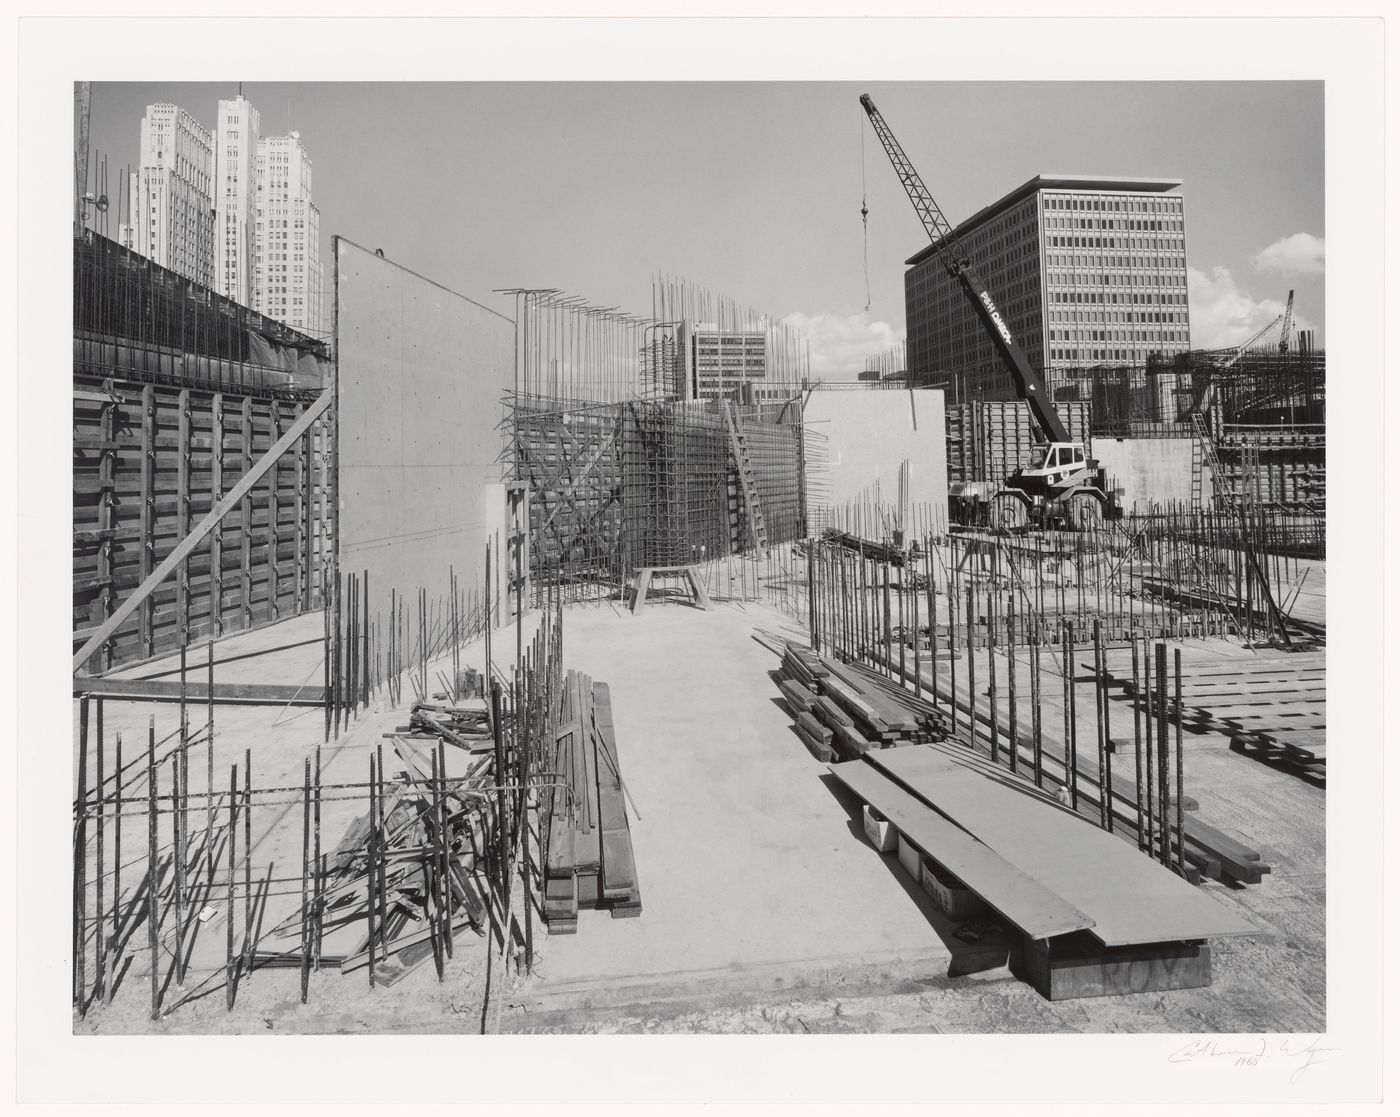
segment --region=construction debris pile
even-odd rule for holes
[[[563,689],[559,728],[555,737],[553,769],[555,780],[542,795],[541,832],[544,838],[545,889],[544,916],[550,934],[575,932],[580,907],[608,910],[614,919],[641,915],[641,897],[624,794],[608,684],[594,681],[588,676],[570,669]]]
[[[270,939],[299,939],[296,949],[255,951],[254,965],[299,965],[352,973],[368,968],[370,984],[392,985],[431,958],[441,978],[444,962],[452,957],[454,939],[463,929],[485,934],[488,914],[497,921],[500,896],[490,886],[500,875],[505,844],[513,840],[498,827],[496,762],[501,739],[483,699],[477,697],[458,704],[415,703],[408,725],[387,735],[400,763],[391,777],[380,745],[369,763],[369,810],[350,823],[334,850],[320,860],[301,909],[272,930]]]

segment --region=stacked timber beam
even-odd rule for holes
[[[881,749],[942,739],[946,732],[941,717],[893,695],[887,688],[877,686],[874,675],[855,665],[836,663],[792,642],[786,642],[779,686],[795,721],[795,730],[817,758],[826,761],[857,759],[873,749]]]
[[[541,829],[545,839],[545,883],[544,916],[548,933],[574,933],[580,907],[609,910],[614,919],[641,915],[641,896],[626,809],[609,687],[571,669],[566,676],[548,789],[544,793]]]

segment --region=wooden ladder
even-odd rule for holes
[[[766,525],[760,504],[755,475],[741,425],[734,412],[732,400],[725,400],[723,404],[724,413],[742,491],[751,539],[757,548],[766,550],[768,546]]]
[[[1194,435],[1192,497],[1194,507],[1200,507],[1201,487],[1200,467],[1202,463],[1211,471],[1213,493],[1220,504],[1227,510],[1235,505],[1235,495],[1233,489],[1226,480],[1203,416],[1199,411],[1192,413],[1190,417]],[[1201,461],[1195,460],[1198,454]]]

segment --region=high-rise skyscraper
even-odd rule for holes
[[[1092,378],[1092,365],[1143,367],[1149,353],[1175,354],[1189,349],[1184,203],[1179,180],[1070,175],[1036,176],[955,227],[959,250],[981,274],[1014,336],[1058,398],[1089,398],[1070,381]],[[1011,399],[1015,390],[958,281],[949,275],[931,245],[909,259],[905,279],[909,367],[913,383],[959,383],[966,393]]]
[[[241,93],[233,100],[219,100],[215,131],[215,290],[241,304],[251,306],[255,287],[255,262],[256,160],[259,134],[259,113]]]
[[[130,220],[118,229],[122,243],[164,267],[206,286],[212,285],[214,274],[212,191],[213,153],[210,133],[186,111],[170,103],[150,104],[141,123],[138,169],[130,174]]]
[[[322,271],[319,253],[319,212],[312,199],[312,163],[297,131],[288,135],[264,137],[258,141],[256,161],[257,187],[256,224],[256,280],[252,308],[293,327],[315,335],[322,330]]]

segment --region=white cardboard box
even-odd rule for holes
[[[978,898],[971,892],[957,883],[954,879],[939,871],[931,862],[924,860],[921,866],[920,879],[925,890],[945,914],[954,919],[962,919],[974,913],[979,905]]]
[[[898,847],[898,833],[891,823],[868,805],[864,805],[864,832],[873,846],[882,853],[893,851]]]

